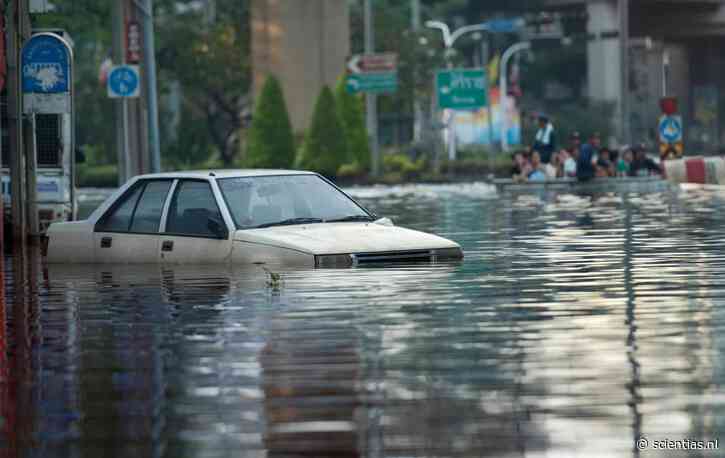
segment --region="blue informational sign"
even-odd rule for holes
[[[681,116],[675,115],[670,115],[672,116],[663,115],[660,119],[659,126],[660,142],[672,144],[682,141],[682,135],[683,133]]]
[[[525,25],[525,21],[521,18],[516,18],[508,19],[502,18],[500,19],[495,19],[487,21],[484,23],[488,28],[489,31],[497,33],[512,33],[517,31],[521,29]]]
[[[113,67],[110,72],[108,78],[108,93],[109,97],[139,97],[140,82],[138,66],[128,65],[121,66]]]
[[[56,35],[48,33],[43,33],[31,37],[23,47],[21,54],[22,92],[27,93],[38,93],[42,94],[65,93],[70,92],[71,74],[70,70],[71,52],[66,42]]]

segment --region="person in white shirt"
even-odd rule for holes
[[[563,173],[562,174],[563,177],[571,178],[575,178],[577,169],[576,162],[566,149],[562,149],[559,153],[559,159],[562,164]]]

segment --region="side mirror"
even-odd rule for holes
[[[385,217],[374,220],[374,223],[377,224],[390,227],[394,225],[393,221],[389,218]]]
[[[207,227],[212,234],[216,237],[220,239],[227,239],[229,235],[229,231],[226,227],[218,218],[209,216],[207,222]]]

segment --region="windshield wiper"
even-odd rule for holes
[[[369,222],[375,220],[371,216],[365,215],[353,215],[334,219],[328,219],[324,222],[349,222],[364,221]]]
[[[320,218],[302,217],[292,218],[276,222],[262,224],[254,227],[255,228],[264,228],[274,226],[294,225],[298,224],[315,223],[321,223],[324,221]]]

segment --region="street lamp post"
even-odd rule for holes
[[[449,56],[456,41],[465,34],[480,31],[490,31],[491,29],[488,23],[470,25],[462,27],[452,32],[446,23],[439,21],[426,21],[425,27],[439,29],[443,36],[443,40],[446,51],[447,68],[451,69],[453,66]],[[453,109],[447,123],[448,133],[448,148],[449,160],[454,160],[457,154],[455,134],[454,130],[455,112]]]
[[[500,92],[501,128],[501,146],[502,152],[506,152],[508,148],[507,129],[508,129],[507,116],[507,106],[506,102],[508,97],[507,92],[507,66],[511,57],[518,52],[531,49],[531,41],[524,41],[515,44],[506,49],[502,56],[500,64],[499,87]]]

